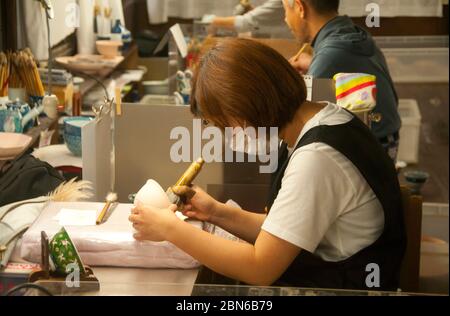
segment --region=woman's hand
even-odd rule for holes
[[[220,207],[220,203],[205,192],[197,186],[190,187],[186,186],[179,186],[177,187],[172,187],[172,191],[185,199],[183,209],[181,210],[184,215],[190,218],[196,219],[202,221],[209,222],[213,222],[215,217],[219,214],[218,209]]]
[[[173,205],[166,209],[161,209],[139,205],[132,209],[132,213],[129,217],[129,221],[133,223],[133,227],[138,231],[134,235],[135,240],[163,241],[167,240],[167,234],[179,220],[175,213],[177,206]]]
[[[306,74],[308,71],[312,61],[313,57],[312,55],[306,53],[302,53],[301,55],[296,58],[294,57],[289,60],[291,64],[296,70],[302,74]]]

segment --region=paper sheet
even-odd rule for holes
[[[59,225],[64,226],[96,226],[97,210],[89,210],[69,209],[63,208],[56,217],[59,221]]]
[[[183,59],[187,56],[188,50],[187,44],[184,36],[180,26],[181,25],[177,24],[170,28],[171,32],[177,45],[179,51]]]
[[[64,143],[59,145],[53,145],[40,148],[35,150],[32,155],[37,158],[48,163],[52,166],[56,168],[66,166],[71,166],[75,167],[82,168],[82,158],[74,156],[68,149]]]
[[[312,93],[313,81],[313,77],[308,75],[304,75],[306,76],[303,76],[306,86],[307,90],[307,101],[312,101]]]

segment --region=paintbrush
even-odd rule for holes
[[[295,61],[299,58],[302,53],[306,52],[307,48],[310,52],[311,48],[311,45],[310,47],[309,43],[304,43],[300,50],[298,52],[293,58],[294,62]]]
[[[98,217],[96,223],[98,225],[102,224],[103,221],[105,216],[110,208],[117,200],[117,194],[115,193],[108,193],[107,197],[106,198],[106,203]]]

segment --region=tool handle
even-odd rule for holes
[[[99,225],[102,223],[105,216],[111,204],[111,202],[106,202],[106,203],[102,210],[97,219],[96,224]]]
[[[308,43],[304,43],[303,45],[296,55],[295,54],[294,60],[297,60],[300,56],[303,52],[304,53],[307,48],[309,48],[309,44]]]

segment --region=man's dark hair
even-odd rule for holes
[[[322,14],[333,13],[337,13],[339,8],[340,0],[303,0],[312,7],[317,13]]]

